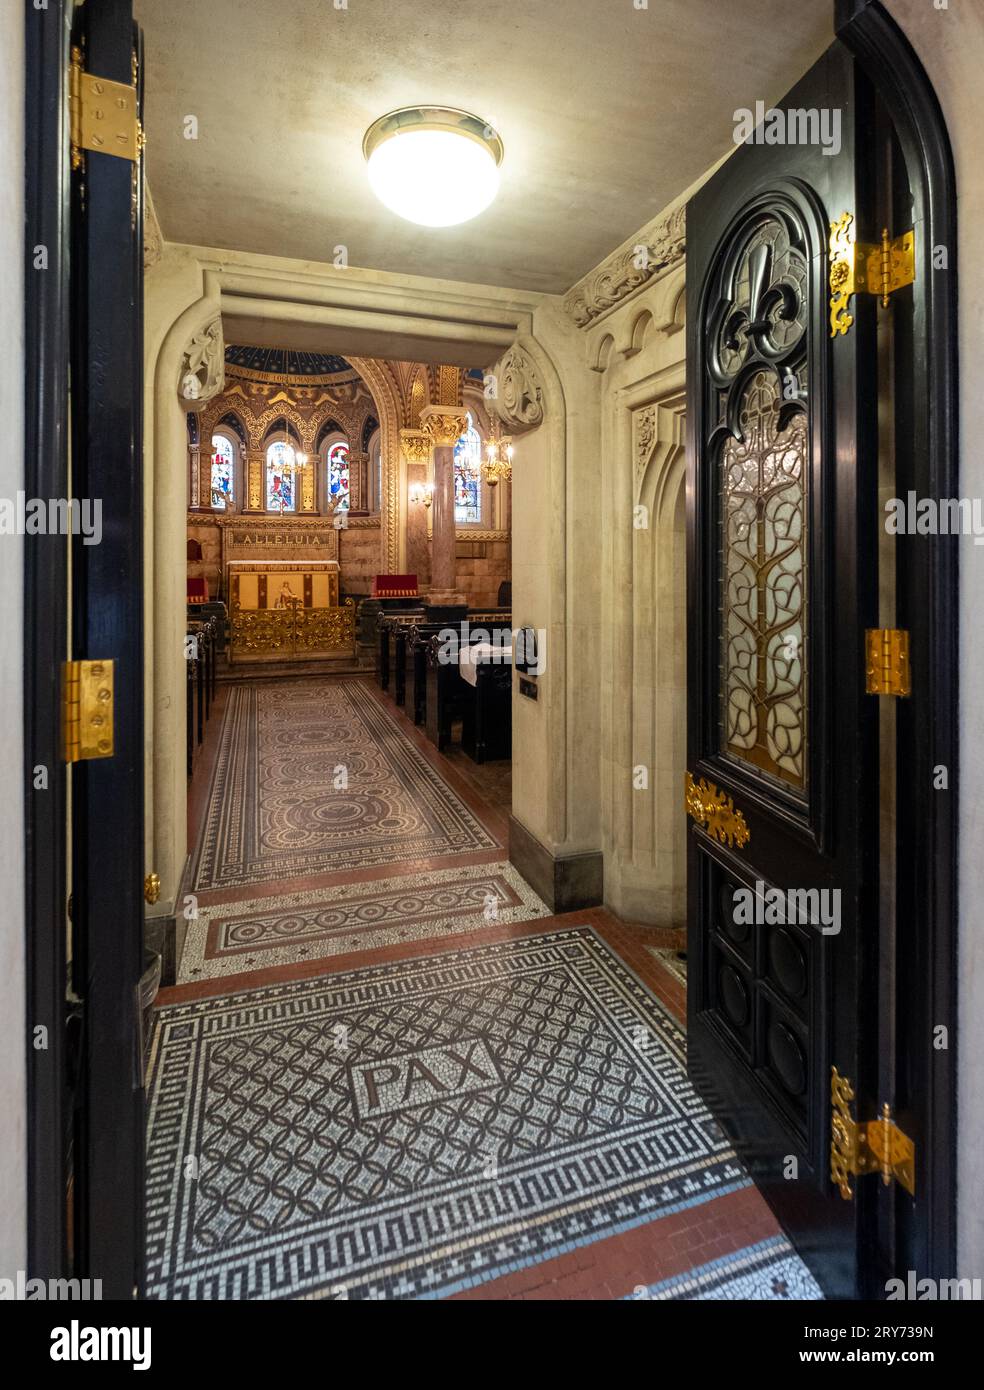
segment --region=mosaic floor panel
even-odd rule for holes
[[[508,863],[427,872],[374,882],[300,892],[200,909],[197,920],[189,922],[178,982],[183,983],[306,960],[322,959],[357,950],[369,950],[427,938],[439,939],[491,924],[527,921],[549,915],[549,909]]]
[[[489,850],[497,841],[359,681],[295,681],[244,682],[230,691],[192,882],[195,891],[247,887],[265,882]]]
[[[574,927],[320,977],[158,1010],[148,1080],[148,1292],[157,1298],[437,1298],[747,1186],[748,1179],[685,1074],[681,1027],[590,926]]]
[[[628,1298],[646,1300],[729,1300],[738,1301],[823,1300],[823,1293],[807,1267],[784,1236],[775,1236],[681,1275],[651,1286],[637,1288]]]

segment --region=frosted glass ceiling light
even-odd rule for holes
[[[486,209],[495,198],[499,184],[498,168],[504,155],[501,137],[486,123],[470,113],[447,107],[406,107],[383,116],[368,129],[363,141],[370,185],[382,203],[403,218],[423,226],[448,226],[468,221]]]

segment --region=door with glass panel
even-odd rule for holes
[[[833,327],[829,261],[832,226],[845,211],[862,220],[869,191],[864,161],[856,155],[855,130],[867,100],[863,79],[838,43],[779,106],[839,114],[839,149],[801,143],[743,144],[688,206],[688,770],[684,792],[688,823],[688,1062],[696,1084],[827,1292],[849,1297],[857,1289],[858,1245],[869,1212],[864,1191],[845,1196],[831,1178],[833,1066],[844,1079],[843,1114],[868,1098],[876,933],[873,863],[877,809],[875,702],[864,698],[864,628],[876,621],[875,516],[876,440],[866,421],[874,409],[873,308],[857,304],[850,334]]]

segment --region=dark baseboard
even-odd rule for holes
[[[599,851],[556,856],[539,841],[521,822],[509,816],[509,857],[512,864],[555,914],[603,905],[603,854]]]

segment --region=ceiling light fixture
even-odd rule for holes
[[[380,118],[366,132],[363,143],[370,185],[382,204],[405,219],[423,226],[449,226],[468,221],[486,209],[497,196],[503,141],[493,128],[473,114],[445,106],[403,107]]]

